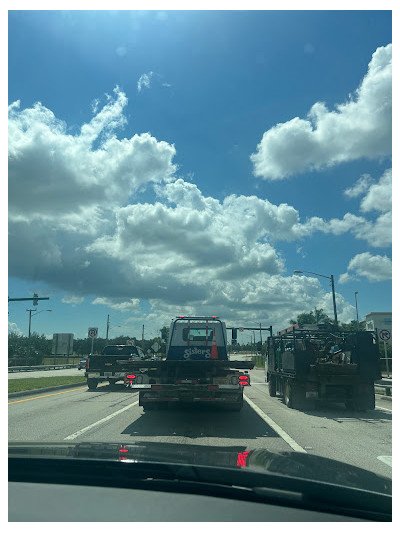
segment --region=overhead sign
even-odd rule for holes
[[[379,331],[379,336],[380,340],[381,340],[385,342],[389,342],[391,339],[391,333],[390,331],[386,329],[383,329]]]
[[[98,334],[98,328],[96,327],[92,327],[88,329],[88,337],[91,338],[97,338]]]
[[[135,341],[132,339],[128,339],[126,342],[127,345],[133,346],[135,345]]]

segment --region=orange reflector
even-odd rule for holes
[[[210,390],[216,390],[218,389],[218,385],[208,385],[207,389],[208,388]]]
[[[150,387],[154,390],[161,390],[162,388],[162,386],[160,385],[153,385]]]

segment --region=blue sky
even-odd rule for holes
[[[167,11],[9,11],[8,27],[9,175],[9,297],[50,296],[49,302],[39,302],[38,311],[53,309],[32,318],[33,330],[50,336],[56,332],[72,332],[78,337],[85,337],[89,326],[98,326],[100,335],[104,335],[108,313],[113,333],[140,337],[143,323],[146,335],[152,336],[176,314],[217,314],[238,327],[258,323],[280,329],[299,313],[318,307],[333,315],[329,280],[312,276],[295,276],[293,270],[307,270],[335,277],[339,321],[356,319],[354,292],[358,291],[359,314],[391,310],[391,11]],[[9,303],[9,329],[27,334],[28,321],[27,304]]]

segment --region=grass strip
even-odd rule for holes
[[[253,356],[252,359],[253,362],[255,362],[255,368],[264,368],[265,366],[265,360],[263,356]]]
[[[61,385],[73,384],[80,383],[85,384],[86,380],[84,376],[62,376],[58,377],[29,378],[14,379],[8,380],[8,393],[19,392],[29,390],[35,390],[43,388]]]

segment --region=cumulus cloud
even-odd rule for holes
[[[318,102],[313,105],[306,119],[296,117],[285,123],[279,123],[264,133],[255,153],[250,156],[253,166],[254,176],[269,180],[279,180],[301,172],[320,169],[361,158],[373,159],[391,155],[392,73],[392,44],[383,47],[379,47],[373,54],[368,67],[368,71],[358,88],[348,101],[337,105],[335,110],[329,110],[323,102]]]
[[[58,218],[60,224],[67,223],[86,231],[87,221],[81,219],[89,213],[92,222],[102,218],[102,212],[98,211],[93,219],[91,210],[99,209],[100,204],[108,206],[121,203],[121,198],[128,200],[129,196],[149,182],[159,182],[172,176],[177,168],[172,162],[175,155],[175,147],[163,141],[159,142],[147,132],[120,140],[116,138],[115,131],[127,123],[123,112],[127,102],[126,95],[116,87],[114,97],[88,123],[84,124],[77,135],[69,134],[65,123],[56,118],[54,114],[40,103],[29,109],[20,109],[20,102],[13,103],[9,109],[9,211],[11,220],[27,220],[33,217],[45,220],[49,216]]]
[[[372,184],[367,193],[362,200],[360,207],[361,211],[366,212],[376,210],[382,212],[389,212],[392,208],[392,169],[387,169],[377,184]]]
[[[348,188],[344,191],[344,195],[350,198],[354,198],[359,196],[365,193],[373,183],[372,177],[368,174],[363,174],[353,186]]]
[[[86,295],[97,295],[91,303],[138,315],[140,299],[150,301],[149,316],[168,321],[178,313],[220,314],[230,320],[243,321],[264,313],[275,327],[285,326],[289,318],[325,303],[329,313],[329,289],[323,289],[318,280],[285,277],[285,263],[276,246],[279,241],[294,242],[302,254],[298,241],[318,230],[332,233],[372,231],[366,218],[350,215],[342,221],[324,221],[316,217],[303,221],[295,208],[285,203],[275,205],[267,199],[255,196],[231,195],[221,199],[205,196],[195,184],[176,178],[175,147],[144,133],[119,140],[115,133],[127,124],[123,113],[127,103],[126,96],[117,88],[102,108],[97,101],[93,107],[94,118],[81,126],[77,134],[72,135],[68,126],[40,103],[26,110],[18,102],[10,106],[9,159],[10,176],[9,243],[9,272],[11,276],[37,281],[41,280],[66,292],[63,301],[75,305]],[[147,187],[148,203],[135,202],[135,193]],[[343,301],[340,313],[350,312]],[[378,210],[380,218],[388,214]]]
[[[132,298],[127,301],[122,301],[118,302],[113,299],[108,298],[98,297],[91,303],[94,305],[105,305],[113,309],[123,312],[130,312],[133,310],[137,310],[139,307],[140,300]]]
[[[16,323],[10,322],[8,322],[8,334],[13,333],[17,335],[22,336],[23,334],[21,330],[19,328]]]
[[[373,282],[378,281],[390,280],[392,276],[392,262],[387,256],[373,255],[369,252],[365,252],[357,255],[351,259],[347,268],[348,271],[353,272],[358,276],[362,276]],[[347,281],[347,277],[343,278]]]
[[[374,219],[368,219],[364,216],[356,215],[352,213],[346,213],[341,219],[335,218],[326,221],[319,217],[312,217],[303,223],[299,225],[299,231],[303,231],[303,235],[310,235],[316,231],[320,231],[327,234],[332,234],[337,236],[346,233],[350,233],[358,239],[365,240],[371,247],[390,247],[392,242],[392,169],[387,169],[376,184],[369,175],[359,179],[354,186],[345,190],[345,194],[350,197],[355,197],[364,194],[360,202],[360,211],[364,213],[378,211],[378,216]]]

